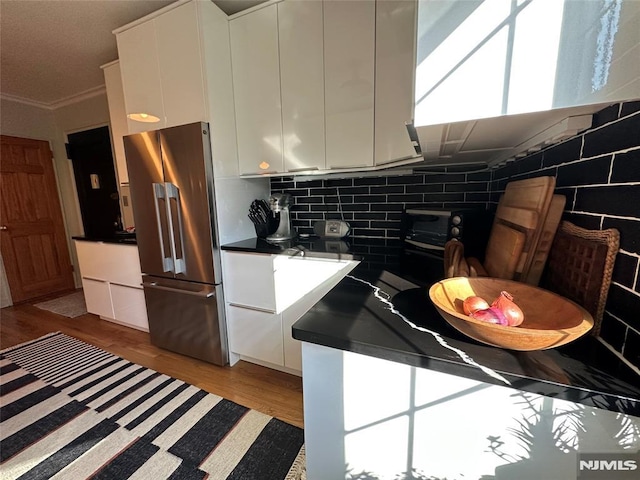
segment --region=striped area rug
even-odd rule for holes
[[[172,479],[223,479],[296,480],[304,477],[303,430],[170,377],[133,363],[61,333],[55,333],[0,352],[0,479],[7,479]]]

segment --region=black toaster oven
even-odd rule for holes
[[[483,260],[484,254],[493,220],[492,214],[488,210],[471,208],[457,209],[410,208],[404,210],[401,225],[401,238],[404,251],[422,252],[443,257],[444,247],[446,242],[453,239],[463,242],[465,249],[465,256],[473,256]]]

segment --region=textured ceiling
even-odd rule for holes
[[[100,66],[117,58],[116,38],[111,31],[174,2],[174,0],[0,0],[0,93],[7,98],[13,98],[51,107],[70,98],[99,89],[105,82]],[[257,4],[260,0],[220,0],[216,2],[228,15]]]

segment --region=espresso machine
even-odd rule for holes
[[[274,193],[269,198],[269,205],[274,216],[278,212],[280,217],[279,225],[275,233],[267,236],[266,241],[277,242],[289,240],[295,236],[292,232],[289,208],[291,204],[291,195],[284,193]]]

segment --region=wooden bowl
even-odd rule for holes
[[[439,312],[447,322],[462,333],[482,343],[513,350],[525,351],[540,350],[561,346],[578,338],[588,332],[593,326],[593,318],[584,308],[565,298],[549,291],[520,282],[496,278],[478,277],[469,278],[463,277],[453,277],[438,282],[430,287],[429,296]],[[476,320],[463,313],[462,301],[469,296],[478,296],[484,298],[490,305],[502,290],[509,292],[524,314],[524,322],[518,327],[497,325]]]

